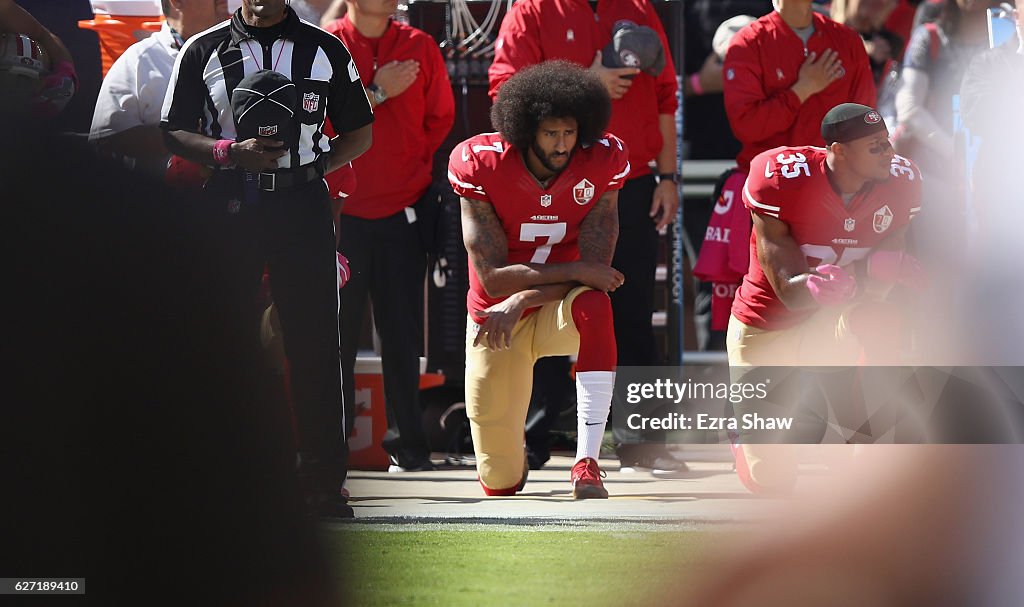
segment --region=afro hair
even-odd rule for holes
[[[611,115],[611,100],[600,80],[590,72],[574,64],[564,61],[547,61],[518,72],[503,84],[491,112],[492,124],[505,140],[521,151],[529,149],[535,139],[540,123],[548,118],[574,118],[577,123],[577,145],[591,145],[604,133]]]

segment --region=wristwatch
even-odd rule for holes
[[[367,88],[371,94],[371,98],[375,106],[384,103],[388,97],[384,89],[372,82]]]
[[[658,183],[668,180],[674,183],[678,184],[681,180],[681,175],[678,173],[660,173],[656,175]]]

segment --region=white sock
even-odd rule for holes
[[[611,404],[614,385],[615,372],[610,371],[576,372],[578,434],[576,462],[588,457],[598,459]]]

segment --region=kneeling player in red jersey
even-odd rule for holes
[[[503,87],[492,110],[492,122],[499,132],[477,135],[456,146],[450,156],[448,178],[461,198],[464,239],[471,264],[468,303],[466,398],[480,482],[486,495],[512,495],[523,488],[528,470],[524,450],[524,428],[530,398],[534,363],[539,357],[577,354],[578,449],[571,477],[574,498],[607,498],[597,461],[612,397],[616,351],[609,293],[623,284],[624,276],[610,266],[618,232],[617,195],[629,172],[628,152],[621,140],[604,132],[610,116],[611,102],[600,82],[585,70],[566,62],[547,62],[515,74]]]
[[[750,265],[733,305],[727,339],[730,366],[754,366],[896,364],[901,363],[900,312],[883,298],[895,282],[921,289],[926,279],[917,261],[904,250],[904,237],[910,222],[921,208],[921,173],[911,161],[893,153],[887,129],[878,112],[867,106],[845,102],[828,111],[821,125],[826,147],[779,147],[760,154],[752,161],[742,198],[753,218]],[[783,457],[768,457],[779,465],[766,463],[764,456],[783,447],[743,444],[736,451],[738,471],[745,485],[755,492],[792,484],[796,468]]]

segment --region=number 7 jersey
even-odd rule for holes
[[[508,243],[508,263],[563,263],[579,260],[578,239],[580,226],[589,211],[605,192],[621,189],[629,173],[628,151],[624,143],[613,135],[607,133],[591,146],[577,148],[565,168],[544,189],[526,166],[524,156],[497,133],[484,133],[471,138],[454,147],[449,159],[448,177],[455,193],[463,197],[490,203],[501,223]],[[505,299],[488,297],[470,263],[470,287],[467,299],[468,310],[476,322],[483,322],[476,313]]]
[[[921,173],[910,160],[897,155],[891,160],[889,180],[867,184],[846,204],[830,183],[826,165],[827,151],[823,148],[807,146],[803,147],[780,147],[761,153],[751,163],[750,171],[743,189],[743,202],[751,212],[778,219],[787,224],[791,235],[806,257],[808,270],[824,263],[844,267],[865,258],[872,249],[887,237],[905,227],[921,209]],[[732,315],[748,326],[769,330],[783,329],[798,324],[815,310],[790,311],[779,300],[760,265],[757,255],[756,233],[751,232],[749,268],[732,305]]]

